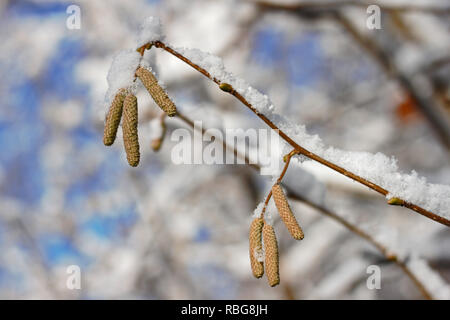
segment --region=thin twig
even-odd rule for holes
[[[276,183],[280,184],[282,181],[282,180],[286,173],[290,163],[291,157],[299,153],[295,150],[293,150],[288,154],[283,157],[283,159],[285,162],[285,164],[276,182]],[[261,214],[264,218],[264,215],[266,211],[267,206],[272,196],[272,189],[271,189],[268,194],[264,203],[264,205]]]
[[[284,168],[283,168],[281,173],[278,179],[277,178],[277,183],[281,183],[282,180],[286,173],[290,163],[291,157],[299,153],[297,152],[299,151],[293,150],[292,151],[283,157],[283,159],[285,162]]]
[[[272,190],[270,190],[265,200],[262,211],[261,212],[261,216],[264,218],[266,210],[267,207],[270,200],[272,196]]]
[[[317,155],[302,147],[298,144],[263,114],[261,113],[239,93],[234,88],[230,86],[228,93],[234,96],[254,113],[299,153],[328,167],[338,172],[343,175],[356,181],[385,196],[389,195],[389,191],[376,184],[353,173]],[[220,86],[221,81],[211,76],[208,71],[193,62],[175,50],[167,46],[160,41],[156,41],[153,45],[168,52],[189,65]],[[450,226],[450,220],[440,216],[421,207],[412,203],[400,199],[402,202],[402,206],[410,209],[426,217],[444,225]]]

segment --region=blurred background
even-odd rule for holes
[[[416,171],[433,183],[450,184],[449,124],[450,104],[450,9],[448,1],[375,1],[381,8],[381,30],[366,28],[368,4],[360,1],[286,1],[170,0],[102,1],[1,0],[0,5],[0,71],[0,147],[0,298],[49,299],[420,299],[425,297],[404,269],[388,260],[374,245],[323,213],[328,212],[347,220],[410,265],[410,270],[434,298],[450,299],[450,234],[447,228],[406,209],[388,206],[382,196],[316,165],[295,163],[286,176],[305,201],[290,201],[306,234],[302,242],[292,240],[279,219],[274,222],[280,247],[281,285],[270,289],[265,279],[252,278],[248,258],[248,230],[253,212],[271,187],[271,181],[245,165],[172,165],[170,132],[185,125],[175,118],[167,121],[168,131],[160,152],[151,151],[151,120],[161,114],[145,92],[138,92],[141,163],[136,169],[127,165],[121,138],[110,148],[102,144],[106,78],[113,56],[123,49],[134,48],[138,27],[148,15],[161,18],[169,44],[200,49],[223,57],[226,68],[269,96],[280,113],[303,125],[326,143],[345,150],[379,152],[396,157],[402,172]],[[220,92],[215,85],[163,51],[152,50],[154,66],[180,110],[192,119],[202,120],[216,128],[264,128],[263,123],[231,97]],[[75,4],[81,8],[81,29],[67,29],[67,6]],[[81,272],[81,290],[71,290],[66,287],[69,265],[79,265]],[[379,265],[381,272],[381,290],[370,290],[366,284],[369,265]]]

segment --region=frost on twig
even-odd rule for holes
[[[222,59],[209,53],[206,53],[198,49],[176,48],[175,50],[193,62],[209,72],[210,75],[221,82],[229,84],[238,92],[260,112],[268,115],[274,110],[274,106],[267,95],[261,93],[250,85],[244,80],[236,77],[225,69]]]

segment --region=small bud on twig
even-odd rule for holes
[[[148,43],[142,46],[135,50],[141,54],[142,57],[144,54],[145,50],[149,50],[152,46],[152,44],[150,43]]]
[[[390,198],[387,203],[391,205],[395,205],[400,206],[404,205],[405,201],[399,198],[393,197],[394,198]]]
[[[220,89],[226,92],[231,92],[233,88],[232,87],[230,84],[226,83],[221,83],[219,86]]]

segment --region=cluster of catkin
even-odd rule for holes
[[[110,146],[114,143],[119,126],[122,118],[122,128],[124,145],[129,165],[135,167],[139,164],[140,158],[138,135],[138,105],[136,96],[127,89],[120,89],[116,94],[114,98],[107,114],[105,123],[103,141],[106,146]],[[176,116],[176,107],[163,88],[158,83],[157,79],[151,71],[143,67],[139,67],[135,73],[147,90],[157,105],[170,117]]]
[[[270,224],[266,223],[263,217],[256,217],[251,224],[249,234],[249,248],[250,262],[253,275],[257,278],[262,278],[265,269],[268,282],[271,287],[278,285],[280,283],[279,266],[279,256],[277,239],[274,229]],[[294,239],[299,240],[304,239],[304,234],[295,217],[290,207],[286,197],[279,183],[272,186],[272,195],[279,214],[286,227]],[[262,258],[263,248],[264,243],[264,258]]]

